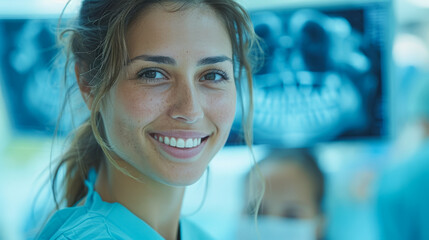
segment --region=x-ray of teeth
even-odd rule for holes
[[[63,76],[62,64],[55,61],[62,61],[56,58],[58,51],[55,38],[55,30],[59,20],[53,18],[51,19],[0,19],[0,70],[0,81],[2,88],[8,113],[13,130],[18,134],[29,134],[52,135],[55,130],[63,99],[65,90],[62,86]],[[71,116],[66,111],[58,130],[58,134],[66,133],[71,130],[72,122]]]
[[[259,144],[270,144],[286,146],[305,146],[316,142],[358,138],[367,138],[380,137],[385,133],[386,115],[383,111],[383,93],[384,71],[383,67],[387,65],[382,57],[388,51],[384,41],[388,36],[387,16],[390,4],[370,3],[352,7],[342,6],[307,9],[281,9],[252,11],[251,16],[255,31],[263,41],[262,47],[265,53],[265,60],[260,70],[254,76],[254,143]],[[228,142],[232,144],[240,143],[239,133],[233,133]],[[238,111],[233,129],[239,129],[241,113]]]

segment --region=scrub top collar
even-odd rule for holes
[[[94,189],[94,187],[97,176],[96,170],[92,168],[89,172],[88,177],[85,183],[88,188],[88,192],[86,201],[84,205],[89,211],[103,216],[130,237],[130,239],[143,239],[164,240],[164,238],[150,226],[134,214],[121,204],[116,202],[114,203],[110,203],[103,201],[98,193]],[[184,231],[178,230],[182,233]]]

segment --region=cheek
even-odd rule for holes
[[[208,110],[210,117],[215,124],[220,128],[222,128],[221,131],[228,131],[227,135],[234,120],[236,108],[236,95],[235,91],[230,91],[225,94],[214,96],[209,99]]]
[[[149,91],[138,86],[131,85],[130,87],[122,88],[118,88],[117,97],[117,107],[122,114],[121,115],[125,117],[139,125],[143,124],[147,124],[153,121],[162,110],[166,104],[166,100],[161,95],[154,92]]]
[[[109,142],[112,144],[117,153],[125,150],[134,147],[135,143],[141,138],[141,130],[156,119],[164,106],[164,99],[159,95],[149,92],[134,84],[119,84],[114,88],[113,88],[104,105],[103,118],[106,127],[106,131]]]

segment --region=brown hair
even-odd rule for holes
[[[243,7],[231,0],[111,0],[83,0],[79,15],[74,25],[61,33],[60,39],[67,42],[66,48],[65,81],[67,81],[67,72],[74,62],[78,67],[80,74],[79,80],[81,85],[87,86],[91,89],[90,93],[93,97],[90,117],[79,127],[71,135],[72,140],[68,149],[60,158],[58,164],[54,170],[52,187],[57,208],[61,205],[72,206],[85,196],[87,192],[84,182],[88,175],[89,169],[94,168],[98,170],[100,163],[106,159],[119,169],[125,172],[113,159],[111,155],[111,150],[104,138],[103,122],[99,113],[100,107],[104,97],[118,79],[122,77],[122,70],[128,60],[128,55],[125,37],[128,27],[139,14],[153,4],[161,4],[165,2],[177,3],[177,7],[173,11],[179,11],[185,8],[202,4],[211,8],[224,23],[228,31],[232,43],[234,66],[234,75],[240,98],[242,112],[246,113],[242,120],[244,137],[248,146],[251,147],[252,131],[252,114],[253,110],[252,95],[252,66],[256,65],[254,60],[260,51],[259,45],[248,15]],[[58,201],[56,184],[59,178],[59,171],[65,167],[65,174],[63,178],[61,196]],[[242,96],[247,96],[248,103],[244,100]],[[66,102],[70,97],[66,96]]]

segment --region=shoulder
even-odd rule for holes
[[[429,145],[425,145],[426,147],[420,149],[412,155],[396,165],[386,169],[380,174],[379,183],[382,193],[390,195],[394,195],[396,194],[403,195],[404,193],[421,195],[425,193],[429,196],[425,190],[429,187],[429,176],[427,173],[429,170],[429,161],[427,161],[429,154]]]
[[[123,236],[122,232],[110,222],[102,215],[90,212],[86,209],[82,207],[71,207],[73,208],[68,208],[57,211],[50,219],[43,229],[38,238],[39,239],[63,240],[64,239],[95,239],[99,240],[104,239],[128,239]]]
[[[194,223],[186,218],[182,218],[180,221],[181,227],[181,239],[186,240],[198,239],[205,240],[210,240],[215,239]]]
[[[422,149],[402,162],[381,172],[375,189],[376,208],[384,219],[383,221],[393,221],[394,217],[399,220],[404,218],[417,219],[416,215],[429,214],[429,206],[427,203],[429,200],[429,193],[427,190],[429,186],[429,176],[427,173],[429,170],[429,163],[428,159],[429,153],[426,149]],[[395,209],[394,212],[390,210]]]

